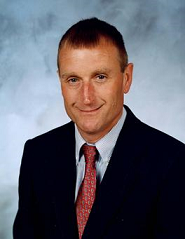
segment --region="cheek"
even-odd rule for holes
[[[123,84],[119,83],[120,84],[116,85],[115,84],[105,90],[103,95],[104,95],[105,98],[107,102],[109,102],[115,105],[116,104],[119,102],[122,102],[123,100]]]
[[[73,103],[74,102],[75,102],[76,95],[74,91],[73,93],[73,91],[66,88],[67,87],[62,87],[62,95],[64,99],[65,103],[65,104],[69,105]]]

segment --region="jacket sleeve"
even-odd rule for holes
[[[157,223],[155,233],[155,239],[185,239],[185,154],[185,150],[184,144],[179,151],[177,150],[174,162],[171,166],[169,170],[163,185],[162,184],[162,189],[160,193],[157,211]]]
[[[34,162],[32,162],[33,158],[32,155],[31,142],[30,140],[26,142],[24,149],[21,165],[19,179],[19,200],[18,211],[14,222],[13,229],[13,238],[16,239],[33,239],[42,238],[40,234],[39,236],[38,228],[36,228],[36,218],[34,202],[33,198],[32,185],[32,176],[34,164]]]

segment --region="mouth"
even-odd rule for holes
[[[81,112],[85,114],[92,114],[98,112],[98,110],[103,106],[101,105],[102,106],[92,109],[79,109],[80,111]]]

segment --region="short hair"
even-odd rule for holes
[[[96,47],[99,43],[102,38],[106,39],[105,40],[110,42],[117,47],[119,53],[121,70],[124,72],[125,67],[128,63],[128,57],[123,38],[120,32],[115,27],[104,21],[100,20],[96,18],[91,18],[89,19],[85,19],[78,22],[69,28],[66,32],[62,37],[59,43],[57,61],[58,69],[59,71],[59,57],[60,49],[65,46],[67,45],[73,48],[83,48]]]

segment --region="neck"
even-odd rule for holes
[[[91,144],[95,144],[97,142],[107,134],[100,134],[96,135],[95,133],[95,135],[91,134],[89,134],[82,132],[78,129],[80,134],[81,134],[82,137],[87,143]]]

